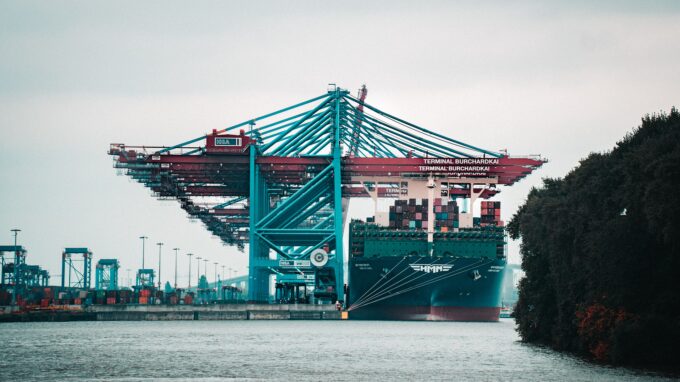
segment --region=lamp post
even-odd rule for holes
[[[142,269],[145,269],[145,240],[149,238],[146,236],[141,236],[139,237],[142,241]]]
[[[161,242],[158,242],[157,244],[159,248],[158,267],[159,272],[158,273],[158,289],[161,290],[161,262],[162,246],[165,244]]]
[[[204,267],[205,271],[203,272],[205,272],[206,282],[208,281],[207,278],[207,265],[209,261],[207,258],[205,258],[203,259],[204,263]]]
[[[179,248],[174,248],[175,254],[175,271],[174,284],[174,288],[177,289],[177,266],[178,254]]]
[[[215,280],[215,286],[216,284],[218,279],[217,278],[217,268],[218,262],[214,262],[214,266]]]
[[[14,292],[12,295],[12,305],[16,305],[17,300],[18,286],[19,282],[18,281],[18,273],[19,269],[18,264],[19,252],[17,246],[17,237],[19,232],[21,232],[21,229],[15,228],[10,231],[14,233],[14,245],[15,249],[14,258]]]
[[[188,278],[188,291],[191,287],[191,280],[190,282],[191,276],[191,257],[194,255],[191,253],[187,253],[187,255],[189,258],[189,264],[188,273],[189,277]]]
[[[222,280],[225,280],[225,267],[226,267],[225,265],[221,265],[222,271]]]
[[[200,284],[200,261],[202,258],[197,256],[197,289],[199,288]]]
[[[21,229],[15,228],[10,231],[13,232],[14,236],[14,245],[16,248],[17,244],[17,237],[19,232],[21,232]]]
[[[229,270],[229,277],[231,280],[232,276],[232,269],[231,267],[227,270]]]

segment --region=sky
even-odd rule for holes
[[[19,243],[28,248],[28,263],[44,266],[54,275],[60,274],[60,255],[63,247],[84,246],[93,250],[94,259],[119,258],[123,285],[127,284],[126,270],[141,267],[141,235],[148,235],[146,262],[158,263],[156,242],[163,241],[163,282],[174,278],[174,248],[180,248],[178,284],[187,283],[187,251],[210,259],[209,277],[215,261],[244,275],[248,255],[223,245],[198,223],[190,221],[176,202],[155,200],[147,189],[117,174],[107,150],[110,143],[171,145],[324,93],[332,82],[355,93],[363,83],[369,88],[367,102],[400,117],[459,140],[491,150],[507,149],[511,155],[542,154],[550,162],[498,196],[503,204],[503,220],[509,219],[532,187],[540,185],[543,177],[562,177],[590,153],[606,151],[638,124],[643,115],[680,106],[680,1],[529,2],[387,1],[362,2],[274,1],[231,2],[225,1],[0,1],[0,244],[12,244],[11,228],[20,228]],[[520,261],[518,242],[509,244],[510,261]],[[351,206],[350,215],[359,216],[360,202]]]

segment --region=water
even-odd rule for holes
[[[597,366],[567,355],[520,343],[511,319],[496,323],[337,321],[209,321],[22,323],[0,324],[0,381],[215,381],[227,379],[244,380],[372,380],[543,381],[657,381],[669,379],[659,375],[626,369]]]

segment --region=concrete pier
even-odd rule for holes
[[[274,305],[264,304],[224,304],[202,305],[142,305],[132,304],[126,305],[118,304],[116,305],[93,305],[89,306],[69,305],[57,309],[26,311],[5,310],[0,312],[0,322],[43,321],[73,321],[77,320],[92,321],[157,321],[180,320],[341,320],[341,312],[337,311],[334,305],[278,304]]]

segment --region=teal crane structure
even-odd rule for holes
[[[314,287],[314,297],[329,301],[342,300],[346,251],[343,234],[349,200],[356,197],[400,197],[406,184],[436,178],[443,191],[452,196],[488,198],[498,192],[495,185],[515,183],[545,162],[538,157],[510,157],[506,154],[476,147],[419,126],[383,111],[365,102],[366,90],[364,86],[356,99],[349,91],[333,86],[329,91],[321,95],[172,146],[129,146],[119,143],[111,144],[109,152],[115,158],[115,167],[152,190],[158,198],[178,200],[181,206],[192,218],[201,220],[210,231],[228,245],[235,245],[242,249],[248,243],[249,261],[248,300],[256,302],[271,301],[272,283],[282,280],[303,280]]]
[[[12,294],[12,304],[17,303],[17,297],[22,297],[27,293],[29,288],[38,287],[47,287],[48,285],[50,276],[48,271],[37,265],[30,265],[26,263],[27,249],[20,245],[0,245],[0,289],[5,289]],[[6,253],[10,253],[14,256],[7,256]]]
[[[85,247],[66,247],[62,253],[62,258],[61,287],[89,289],[91,284],[92,251]]]
[[[120,267],[119,261],[116,259],[100,259],[97,263],[95,270],[95,290],[118,290],[118,271]]]
[[[147,269],[143,268],[138,270],[136,276],[136,280],[134,290],[148,289],[153,289],[155,286],[155,271],[152,269]]]

